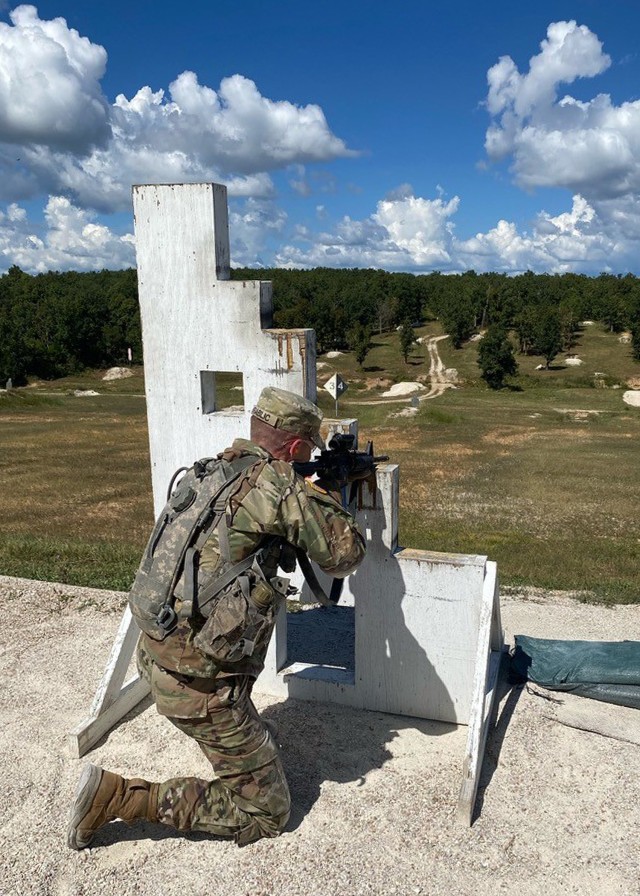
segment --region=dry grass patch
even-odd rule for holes
[[[542,435],[536,428],[522,429],[509,429],[499,428],[494,430],[491,430],[481,436],[481,441],[496,445],[509,446],[513,446],[520,445]]]
[[[421,446],[422,433],[414,427],[399,428],[385,428],[373,428],[359,435],[359,442],[363,448],[368,439],[373,440],[376,453],[390,454],[390,462],[397,462],[397,455],[408,452],[413,452]]]
[[[397,401],[378,405],[372,394],[356,387],[353,358],[348,354],[337,359],[334,367],[353,385],[350,402],[340,402],[340,415],[359,419],[361,446],[371,437],[376,451],[401,465],[400,540],[407,547],[489,555],[498,562],[502,583],[591,592],[607,600],[640,600],[640,414],[622,405],[620,391],[579,386],[583,374],[571,368],[555,371],[534,388],[525,377],[523,391],[491,392],[473,378],[476,347],[458,353],[439,342],[445,364],[465,372],[468,384],[421,405],[412,420],[388,420],[389,406],[402,407]],[[127,588],[149,532],[152,510],[144,399],[128,394],[92,398],[0,396],[0,484],[3,488],[3,517],[0,521],[0,570],[15,575],[122,588]],[[408,379],[405,371],[380,363],[380,369],[365,372],[386,379]],[[372,364],[397,352],[392,335],[376,348]],[[609,372],[605,352],[627,350],[605,338],[596,369]],[[335,415],[335,403],[322,388],[318,399],[328,418]],[[617,369],[630,377],[632,370],[616,356]],[[583,420],[570,416],[577,411],[587,412]]]

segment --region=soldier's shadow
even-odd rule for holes
[[[275,723],[281,756],[291,795],[291,815],[284,834],[297,829],[312,809],[327,782],[366,788],[369,775],[383,767],[394,756],[389,747],[405,728],[415,729],[427,737],[440,736],[455,730],[455,725],[328,704],[290,699],[266,707],[261,713],[262,717]],[[215,836],[198,832],[179,832],[168,826],[139,821],[130,826],[119,820],[100,828],[91,846],[101,848],[120,842],[143,840],[155,841],[183,837],[193,841],[218,840]],[[182,767],[179,773],[188,774],[188,770]]]
[[[327,782],[366,788],[368,778],[394,756],[390,747],[405,727],[415,729],[430,737],[442,735],[456,729],[455,725],[345,707],[334,704],[324,704],[288,699],[264,709],[263,717],[274,722],[278,728],[278,741],[281,745],[281,757],[290,789],[292,808],[286,831],[295,830],[312,809]]]

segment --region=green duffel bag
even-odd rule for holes
[[[616,642],[555,640],[535,638],[517,634],[511,660],[511,678],[516,681],[531,681],[551,690],[566,691],[593,699],[640,709],[640,641],[624,641]]]

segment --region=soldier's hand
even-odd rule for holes
[[[325,491],[326,492],[339,503],[342,503],[342,488],[347,483],[341,483],[334,479],[320,478],[313,482],[315,486]]]
[[[348,482],[351,483],[366,480],[372,477],[375,478],[375,467],[370,458],[365,455],[354,455],[348,473]]]

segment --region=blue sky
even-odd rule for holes
[[[361,0],[259,3],[254,0],[196,0],[184,5],[114,0],[107,4],[58,0],[18,6],[0,2],[0,272],[17,263],[25,270],[117,268],[136,264],[129,190],[133,182],[217,180],[229,186],[232,263],[253,266],[369,266],[417,272],[475,270],[640,273],[640,8],[635,0],[565,2],[404,2],[384,6]]]

